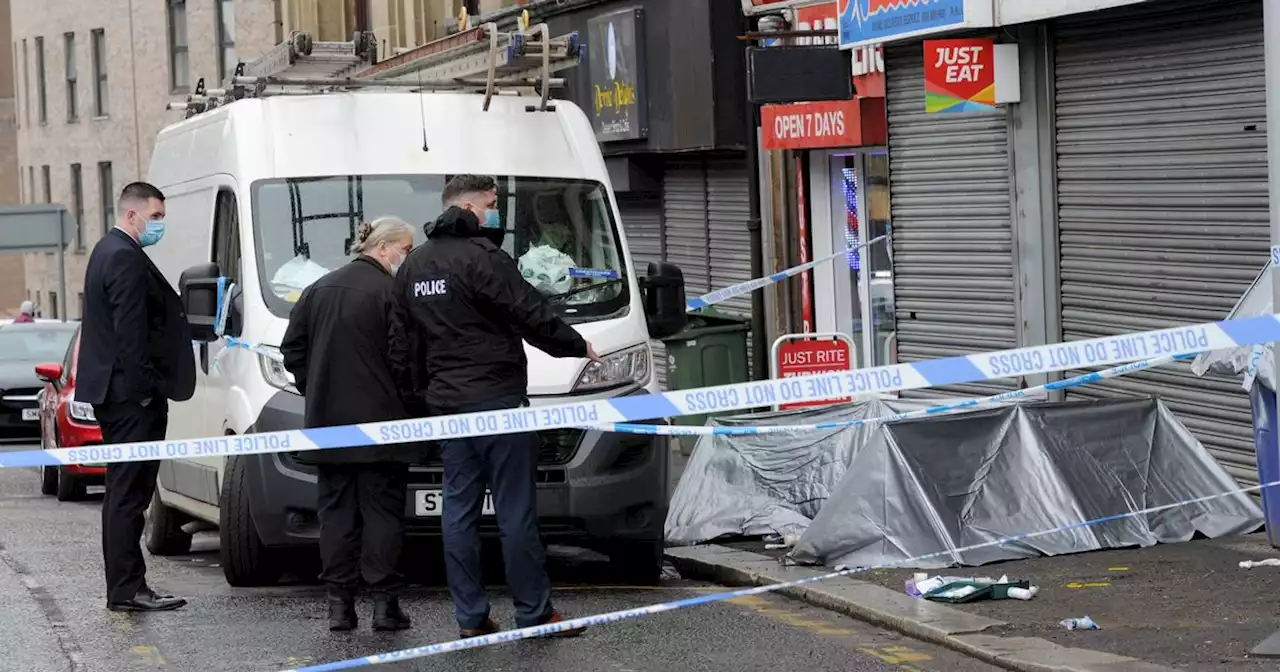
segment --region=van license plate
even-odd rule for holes
[[[416,490],[415,495],[415,515],[422,517],[437,517],[442,515],[444,500],[443,492],[439,490]],[[486,492],[482,506],[482,515],[489,516],[495,515],[495,509],[491,492]]]
[[[22,421],[39,421],[39,409],[36,409],[22,409]]]

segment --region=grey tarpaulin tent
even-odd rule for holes
[[[1061,403],[1035,403],[817,434],[706,437],[700,443],[673,499],[667,523],[668,543],[695,543],[728,534],[779,534],[800,537],[789,557],[796,562],[871,566],[944,551],[948,554],[914,566],[973,565],[1014,558],[1186,540],[1198,532],[1210,537],[1254,531],[1262,524],[1262,510],[1246,495],[1229,496],[1195,505],[966,553],[954,552],[957,548],[1172,502],[1226,492],[1238,487],[1162,402],[1148,399]],[[808,412],[720,421],[724,424],[798,424],[879,415],[918,407],[921,402],[877,401]]]

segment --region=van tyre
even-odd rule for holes
[[[87,494],[87,487],[83,479],[69,474],[64,470],[59,469],[57,472],[57,485],[55,494],[58,501],[66,502],[84,500]]]
[[[157,556],[167,556],[190,554],[193,536],[182,531],[182,526],[191,521],[189,517],[177,510],[163,504],[158,491],[155,491],[147,511],[146,516],[145,541],[146,547],[151,554]]]
[[[608,553],[611,568],[622,581],[637,585],[655,585],[660,581],[664,566],[664,553],[665,545],[663,540],[629,540],[612,543]]]
[[[59,478],[59,468],[55,466],[43,466],[41,469],[41,493],[44,495],[55,495],[57,491]]]
[[[219,498],[221,562],[227,582],[235,587],[251,587],[275,584],[281,575],[281,565],[277,553],[263,544],[251,517],[248,475],[248,463],[245,457],[230,457],[227,461],[222,487]]]

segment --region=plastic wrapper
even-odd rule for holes
[[[576,264],[572,257],[548,245],[535,245],[519,258],[518,267],[524,278],[540,292],[551,295],[564,293],[572,287],[572,279],[569,272]]]
[[[329,270],[305,257],[298,255],[280,267],[272,278],[271,285],[274,292],[279,296],[290,302],[296,302],[305,288],[327,274]]]
[[[1245,376],[1242,386],[1248,389],[1255,380],[1276,391],[1273,345],[1268,344],[1264,346],[1244,346],[1202,354],[1193,361],[1191,369],[1198,377],[1210,373]],[[1224,319],[1248,318],[1274,313],[1270,266],[1265,266],[1250,287]]]
[[[1164,511],[963,552],[959,548],[1237,489],[1235,482],[1163,403],[1153,398],[1059,403],[1037,402],[819,432],[701,437],[673,495],[664,531],[669,545],[687,545],[736,536],[799,537],[787,560],[799,564],[874,566],[941,552],[940,556],[900,566],[931,569],[957,565],[975,566],[1002,560],[1189,540],[1197,532],[1209,537],[1248,533],[1262,526],[1262,511],[1246,493]],[[708,424],[731,426],[808,424],[884,416],[938,404],[940,400],[875,400],[820,409],[717,418]]]

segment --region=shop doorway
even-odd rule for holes
[[[887,152],[884,148],[811,152],[809,170],[814,258],[821,258],[884,236],[885,240],[849,253],[844,257],[814,271],[814,306],[818,331],[837,331],[849,335],[857,346],[856,366],[862,368],[896,363],[896,324],[894,306],[894,285],[889,198],[889,164]]]

